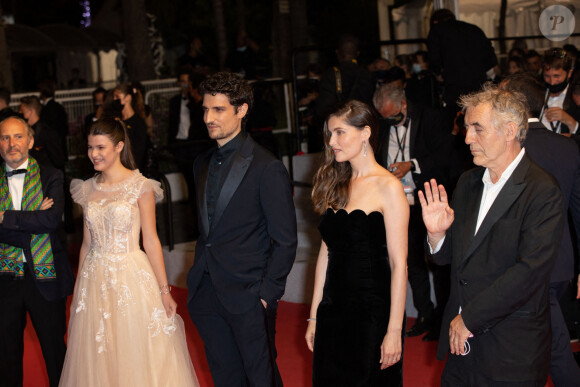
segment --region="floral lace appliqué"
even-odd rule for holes
[[[155,337],[162,332],[167,335],[171,336],[176,330],[175,317],[167,318],[164,310],[156,308],[153,309],[148,327],[150,332],[150,337]]]

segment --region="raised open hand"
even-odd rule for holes
[[[432,179],[424,184],[424,193],[420,190],[418,194],[422,209],[423,220],[428,234],[430,246],[434,247],[440,239],[444,237],[447,230],[454,221],[454,212],[449,205],[446,191],[442,185],[438,186],[435,179]]]

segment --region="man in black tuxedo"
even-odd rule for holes
[[[445,139],[444,132],[444,116],[431,109],[416,106],[408,103],[404,90],[394,83],[382,84],[374,94],[373,103],[382,118],[379,131],[378,149],[376,153],[377,162],[400,179],[404,187],[410,206],[408,257],[408,276],[413,296],[413,303],[418,312],[416,323],[405,334],[411,337],[430,331],[423,339],[427,341],[437,340],[439,335],[440,317],[447,302],[449,291],[449,267],[433,266],[435,293],[438,307],[436,312],[430,296],[429,272],[424,251],[425,228],[421,216],[421,208],[416,197],[418,189],[431,178],[442,180],[441,170],[435,160],[435,154]]]
[[[522,147],[528,126],[527,104],[524,95],[487,86],[481,91],[461,98],[465,111],[466,139],[478,167],[464,173],[457,184],[453,199],[453,209],[449,206],[446,190],[433,179],[419,195],[428,236],[428,249],[436,263],[451,264],[451,295],[445,310],[437,356],[442,360],[449,355],[442,376],[442,386],[485,386],[499,383],[503,386],[543,386],[547,380],[550,364],[551,337],[549,295],[550,275],[559,251],[565,213],[564,200],[555,179],[532,161]]]
[[[168,145],[187,183],[188,189],[188,198],[191,204],[195,206],[195,186],[192,171],[194,161],[198,155],[214,144],[209,137],[203,118],[202,97],[199,92],[199,85],[205,79],[205,75],[194,73],[187,67],[179,69],[177,82],[181,89],[180,94],[171,98],[169,104],[169,122]]]
[[[562,192],[566,208],[575,225],[580,227],[580,152],[574,141],[549,130],[538,120],[544,101],[545,89],[535,76],[529,73],[522,73],[513,75],[504,80],[501,87],[513,91],[518,91],[525,95],[529,108],[529,127],[524,144],[526,151],[531,159],[552,175],[557,181]],[[574,249],[567,216],[565,216],[562,237],[556,262],[551,274],[550,285],[550,304],[552,335],[552,344],[550,374],[552,380],[556,386],[580,386],[580,369],[574,359],[570,344],[570,335],[560,306],[560,302],[574,276]]]
[[[574,60],[561,48],[551,48],[544,54],[543,65],[543,77],[547,88],[544,103],[539,117],[545,127],[555,132],[569,135],[573,134],[578,135],[578,130],[580,118],[580,109],[574,102],[572,97],[573,91],[573,87],[569,87],[574,69]],[[574,136],[576,141],[580,139],[576,136]]]
[[[201,84],[200,88],[203,98],[204,119],[210,136],[218,144],[197,158],[194,165],[194,173],[197,190],[197,206],[200,235],[197,241],[194,264],[188,275],[188,310],[204,342],[206,354],[215,385],[219,387],[244,386],[281,386],[282,382],[276,365],[275,324],[277,305],[284,292],[286,278],[293,264],[297,246],[296,219],[289,177],[283,164],[266,150],[254,142],[243,129],[243,122],[252,105],[252,91],[250,86],[235,74],[222,72],[212,75]]]
[[[0,257],[0,309],[2,313],[0,320],[0,385],[5,386],[23,386],[23,366],[22,361],[24,345],[23,334],[28,311],[40,343],[51,387],[58,386],[66,350],[64,339],[66,328],[66,298],[73,291],[74,279],[66,254],[61,245],[55,231],[62,218],[64,202],[62,172],[47,165],[35,169],[36,161],[27,154],[34,142],[31,128],[20,118],[12,117],[0,122],[0,153],[5,163],[0,168]],[[40,178],[42,204],[35,210],[25,208],[28,186],[35,176]],[[41,251],[35,241],[38,236],[44,238],[49,253],[40,260]]]

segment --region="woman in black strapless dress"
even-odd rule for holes
[[[306,338],[309,348],[314,351],[313,387],[402,386],[402,353],[404,330],[404,312],[407,281],[406,266],[409,207],[400,181],[375,161],[372,148],[378,126],[376,116],[366,104],[356,101],[347,101],[331,113],[325,125],[325,161],[317,172],[312,196],[316,210],[323,214],[319,229],[323,238],[316,268],[315,287]]]

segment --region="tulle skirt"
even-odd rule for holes
[[[79,273],[77,285],[71,306],[68,333],[68,347],[64,366],[59,386],[67,387],[164,386],[199,386],[188,352],[183,321],[179,315],[168,318],[162,303],[158,285],[147,257],[142,251],[119,255],[101,255],[91,250],[87,256]]]

